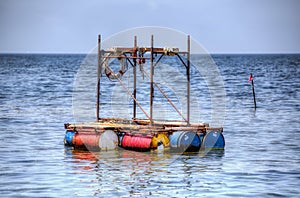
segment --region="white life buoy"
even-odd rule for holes
[[[120,52],[118,52],[113,48],[114,49],[109,49],[110,53],[106,53],[104,59],[103,63],[104,67],[104,71],[107,77],[112,80],[116,79],[120,79],[127,70],[126,60],[124,55]],[[120,65],[119,71],[117,72],[112,71],[112,70],[109,66],[109,60],[112,58],[116,58],[114,57],[118,56],[118,58]]]

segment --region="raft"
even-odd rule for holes
[[[65,128],[66,130],[64,142],[66,146],[72,147],[75,149],[81,149],[97,151],[103,151],[114,150],[120,148],[138,151],[147,151],[156,150],[160,145],[172,152],[197,152],[201,149],[213,149],[215,150],[224,149],[225,145],[225,140],[223,134],[223,128],[212,128],[206,123],[191,124],[187,126],[178,121],[158,122],[156,120],[152,126],[146,124],[146,120],[132,120],[108,118],[106,119],[101,119],[97,122],[93,122],[78,124],[65,124]]]
[[[142,152],[155,150],[159,148],[163,148],[171,152],[199,152],[200,150],[211,149],[223,150],[225,146],[225,141],[222,127],[210,127],[208,123],[198,122],[200,123],[192,123],[190,117],[190,59],[190,36],[187,37],[187,51],[180,51],[179,48],[162,47],[154,48],[153,34],[151,37],[151,47],[141,47],[137,46],[137,38],[134,37],[134,47],[112,47],[106,50],[101,49],[101,37],[99,34],[98,41],[98,68],[96,108],[96,122],[74,123],[65,123],[65,127],[66,131],[64,139],[65,146],[78,150],[106,151],[110,150],[123,149],[133,150]],[[165,56],[171,56],[179,59],[186,70],[187,80],[187,102],[186,117],[177,108],[172,101],[154,80],[154,66]],[[101,78],[107,77],[109,80],[119,82],[128,93],[133,100],[133,112],[132,119],[116,118],[102,118],[100,115],[100,90]],[[178,113],[183,120],[157,120],[153,118],[153,98],[154,86],[160,91],[174,109],[174,113]],[[137,99],[136,95],[137,85],[136,80],[138,73],[136,69],[139,65],[141,74],[149,78],[150,86],[150,102],[149,112],[145,111],[141,104]],[[127,72],[127,64],[130,64],[134,68],[133,79],[134,77],[133,93],[126,87],[122,81],[122,75]],[[109,64],[109,59],[117,59],[120,64],[120,70],[114,73]],[[150,61],[150,74],[146,73],[141,67],[146,61]],[[143,119],[137,118],[136,111],[137,107],[144,113],[147,119]],[[157,61],[154,61],[154,55],[159,57]],[[150,57],[144,57],[146,53]]]

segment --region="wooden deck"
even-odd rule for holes
[[[153,136],[159,133],[166,133],[170,134],[176,131],[187,131],[194,132],[198,134],[203,133],[214,130],[215,131],[223,132],[223,127],[213,128],[209,127],[209,124],[205,123],[191,123],[188,125],[185,121],[171,120],[153,120],[152,126],[150,123],[150,120],[144,119],[135,119],[131,120],[111,118],[107,118],[105,119],[101,119],[97,122],[89,122],[74,124],[65,124],[65,129],[69,130],[73,130],[79,132],[93,132],[100,133],[106,130],[112,130],[116,132],[124,132],[128,134],[140,134]]]

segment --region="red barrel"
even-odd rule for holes
[[[74,147],[80,148],[95,149],[99,149],[99,137],[100,135],[93,132],[94,133],[88,132],[77,132],[74,134],[73,143]]]
[[[152,137],[145,136],[129,135],[125,134],[123,138],[121,144],[123,148],[131,149],[136,150],[149,150],[151,145]]]

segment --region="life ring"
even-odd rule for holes
[[[118,52],[114,49],[110,49],[107,51],[112,51],[112,53],[108,53],[105,55],[103,63],[104,67],[104,71],[107,77],[112,80],[119,79],[122,77],[127,70],[127,68],[128,68],[126,63],[125,56],[120,52]],[[118,71],[119,72],[113,72],[111,68],[109,66],[109,60],[112,58],[116,58],[114,57],[118,56],[119,64],[120,62],[120,67]]]

